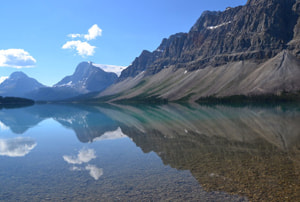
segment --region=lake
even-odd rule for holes
[[[104,105],[94,106],[74,104],[68,105],[41,104],[23,108],[0,110],[0,201],[198,201],[300,201],[300,107],[296,105],[259,106],[185,105],[174,104],[155,106],[138,106]]]

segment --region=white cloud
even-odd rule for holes
[[[96,39],[98,36],[102,36],[102,29],[97,26],[99,25],[95,24],[88,30],[88,34],[79,34],[77,33],[69,34],[68,37],[73,38],[84,38],[84,39],[89,41],[90,40]]]
[[[81,34],[69,34],[68,37],[73,38],[78,38],[82,36]]]
[[[4,82],[4,81],[10,77],[7,76],[1,76],[0,79],[0,84]]]
[[[98,180],[103,174],[103,169],[101,168],[99,168],[94,165],[88,165],[84,168],[88,171],[89,171],[90,176],[94,178],[96,180]]]
[[[0,50],[0,66],[4,67],[23,68],[33,67],[36,63],[36,61],[29,53],[22,49],[9,49],[5,50]]]
[[[107,72],[113,72],[117,74],[119,77],[121,73],[125,68],[126,70],[126,67],[124,66],[108,65],[99,64],[95,64],[93,63],[94,66],[98,67]]]
[[[94,55],[96,47],[89,44],[87,41],[94,39],[98,38],[97,37],[102,35],[102,29],[99,28],[97,24],[95,24],[88,30],[88,34],[80,34],[76,33],[70,34],[67,36],[73,39],[78,38],[82,38],[82,40],[76,40],[78,41],[73,40],[71,41],[67,41],[62,47],[62,49],[75,49],[79,55],[83,57],[86,56],[90,56]]]
[[[96,48],[95,46],[91,46],[89,43],[80,41],[81,40],[76,40],[78,41],[69,41],[65,43],[62,47],[62,49],[75,49],[79,55],[84,57],[85,56],[91,56],[93,55],[95,51],[93,50]]]
[[[80,150],[77,156],[70,156],[64,155],[63,158],[67,163],[72,164],[78,164],[87,163],[93,159],[96,158],[95,151],[92,149],[86,149],[88,150],[83,149],[81,150]]]
[[[0,155],[4,156],[13,157],[22,157],[29,153],[37,144],[33,139],[24,137],[16,137],[18,138],[6,139],[0,139]]]
[[[99,28],[97,24],[95,24],[88,30],[88,34],[84,35],[84,38],[87,40],[91,40],[96,38],[97,37],[102,35],[102,29]]]

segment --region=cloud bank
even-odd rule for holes
[[[91,56],[94,55],[95,51],[94,50],[96,47],[89,44],[87,41],[89,41],[97,38],[97,37],[102,35],[102,29],[99,28],[97,24],[95,24],[89,29],[87,34],[80,34],[76,33],[70,34],[67,36],[73,39],[78,38],[82,38],[82,40],[77,40],[67,41],[62,47],[62,49],[72,49],[77,51],[77,54],[83,57],[87,56]]]
[[[0,50],[0,66],[3,67],[24,68],[33,67],[36,63],[36,61],[29,53],[22,49],[7,49],[5,50]]]
[[[26,155],[34,148],[35,148],[37,144],[33,139],[24,137],[16,137],[18,138],[4,139],[0,139],[0,154],[1,156],[16,157],[22,157]]]

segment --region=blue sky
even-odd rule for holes
[[[65,76],[73,73],[78,63],[82,61],[93,61],[94,63],[124,66],[128,66],[144,49],[152,51],[158,47],[162,39],[179,32],[188,32],[204,10],[225,10],[228,5],[232,7],[245,4],[247,0],[211,0],[207,1],[197,0],[25,0],[11,0],[1,2],[0,13],[0,77],[8,76],[15,71],[22,71],[46,85],[53,85]],[[70,34],[77,35],[73,39]]]

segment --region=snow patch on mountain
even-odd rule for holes
[[[230,20],[229,22],[225,22],[221,24],[214,26],[208,26],[207,29],[212,30],[219,28],[228,24],[232,23]]]
[[[72,83],[74,82],[70,81],[68,83],[59,85],[54,85],[54,87],[71,87],[74,85]]]
[[[0,84],[4,82],[4,81],[10,77],[7,76],[1,76],[0,79]]]
[[[106,72],[111,72],[116,73],[119,77],[121,73],[125,68],[126,70],[126,67],[124,66],[111,65],[99,64],[92,63],[93,66],[100,68]]]

